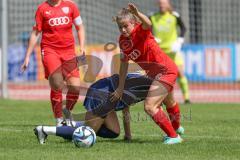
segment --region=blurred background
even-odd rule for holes
[[[240,17],[240,0],[173,0],[172,2],[176,11],[180,12],[187,29],[187,33],[185,37],[185,43],[182,49],[182,53],[185,61],[185,73],[190,83],[190,98],[192,102],[209,103],[209,102],[228,103],[240,103]],[[47,81],[44,78],[44,73],[42,65],[39,46],[36,46],[34,53],[31,58],[28,70],[23,74],[20,73],[20,67],[24,59],[28,38],[34,24],[34,19],[36,8],[44,0],[23,0],[19,1],[13,0],[1,0],[0,6],[1,10],[0,15],[1,20],[0,35],[1,49],[6,48],[7,54],[0,53],[0,61],[1,65],[0,69],[1,96],[6,98],[15,99],[49,99],[49,89]],[[99,74],[91,81],[84,81],[85,70],[81,68],[81,78],[83,86],[88,86],[96,80],[103,77],[112,75],[111,67],[118,68],[118,63],[112,62],[115,55],[119,53],[118,49],[114,49],[110,51],[103,50],[105,45],[111,43],[117,44],[119,32],[116,24],[112,22],[112,18],[122,7],[126,7],[128,0],[74,0],[79,6],[86,30],[88,50],[88,54],[100,58],[104,63]],[[159,10],[155,0],[130,0],[140,8],[142,12],[148,15]],[[178,101],[182,102],[182,96],[177,85],[175,95]],[[93,73],[97,66],[93,61],[90,67]]]

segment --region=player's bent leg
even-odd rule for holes
[[[61,137],[67,140],[72,140],[72,136],[75,129],[81,126],[85,125],[85,123],[81,121],[77,121],[75,127],[69,126],[62,126],[58,127],[54,126],[39,126],[34,129],[34,132],[37,137],[38,140],[40,144],[44,144],[48,136],[51,135]]]
[[[168,94],[168,92],[167,88],[163,84],[158,81],[155,80],[150,87],[148,94],[145,101],[144,106],[145,111],[149,114],[158,126],[166,133],[168,137],[174,138],[178,136],[177,135],[170,121],[166,115],[161,107],[159,108],[162,102]]]
[[[108,128],[103,124],[96,134],[98,136],[104,138],[108,138],[113,139],[118,137],[120,133],[116,133],[116,132],[111,130],[111,129]]]
[[[97,133],[100,128],[104,122],[104,118],[98,116],[93,114],[92,112],[87,112],[85,118],[85,123],[88,127],[89,126]]]
[[[62,113],[62,90],[56,91],[57,90],[53,90],[51,89],[50,95],[52,110],[54,114],[54,116],[56,120],[56,125],[59,126],[60,126],[63,120]]]
[[[68,91],[66,97],[66,108],[71,111],[76,103],[78,99],[80,90],[80,78],[78,65],[78,61],[75,53],[75,49],[73,48],[69,48],[65,50],[64,49],[65,54],[62,54],[63,51],[58,51],[61,53],[62,67],[62,73],[65,80],[67,84]]]
[[[73,133],[76,128],[75,127],[67,126],[62,126],[58,127],[54,126],[41,126],[42,128],[42,132],[44,132],[46,136],[52,135],[55,136],[61,137],[67,140],[71,140],[72,138]]]
[[[96,134],[97,134],[97,136],[104,138],[117,138],[119,136],[120,132],[120,127],[118,119],[115,111],[112,111],[108,113],[104,120],[104,124],[101,127]]]
[[[74,107],[75,103],[76,104],[79,97],[80,89],[80,78],[78,77],[70,77],[65,81],[67,81],[67,85],[68,91],[66,97],[66,108],[71,111]]]
[[[56,124],[57,126],[61,125],[62,119],[62,89],[64,85],[62,74],[60,72],[56,72],[52,74],[48,77],[48,78],[51,89],[50,97],[52,106],[52,111],[53,109],[54,116],[56,119]]]
[[[165,98],[163,102],[165,105],[170,119],[175,130],[177,130],[180,126],[180,119],[181,117],[180,112],[180,108],[178,104],[174,99],[173,94],[173,92],[171,92],[171,94],[170,92],[166,98]]]
[[[112,112],[109,112],[104,120],[104,125],[109,129],[118,134],[120,134],[120,127],[117,115],[115,111],[110,111]]]
[[[85,124],[91,127],[95,131],[97,136],[105,138],[115,138],[119,136],[120,131],[120,127],[118,121],[117,116],[115,111],[110,111],[109,113],[105,114],[103,114],[107,116],[101,117],[91,112],[87,112],[86,115],[85,120]]]
[[[50,74],[48,78],[51,89],[56,90],[62,90],[64,86],[64,80],[61,72],[55,72],[51,74],[51,76]]]
[[[153,116],[157,113],[162,102],[168,94],[168,90],[165,88],[163,84],[162,84],[158,81],[154,80],[151,85],[149,89],[148,94],[144,102],[144,108],[145,112],[151,116]]]
[[[69,126],[63,126],[59,127],[56,127],[56,136],[62,137],[63,138],[67,140],[72,140],[72,136],[74,131],[75,131],[76,128]],[[45,131],[45,126],[44,129]]]
[[[182,135],[184,134],[184,130],[182,126],[181,128],[180,122],[181,116],[180,112],[180,108],[178,104],[174,99],[173,92],[171,92],[171,94],[170,92],[166,98],[165,98],[163,102],[166,107],[167,111],[173,127],[176,131],[178,134]]]

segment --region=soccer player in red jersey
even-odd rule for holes
[[[77,61],[70,64],[64,64],[69,60],[75,58],[75,44],[73,35],[72,26],[74,25],[77,31],[77,36],[79,41],[80,49],[80,54],[83,55],[85,54],[85,50],[84,46],[85,40],[85,33],[84,28],[80,14],[77,5],[73,1],[69,0],[47,0],[38,6],[35,17],[36,24],[33,26],[33,30],[31,35],[28,48],[26,52],[26,57],[21,69],[24,71],[27,69],[29,62],[29,58],[35,45],[37,42],[40,35],[42,35],[41,43],[41,47],[42,61],[44,66],[45,74],[45,78],[49,80],[49,82],[51,89],[50,97],[53,111],[56,119],[56,124],[60,126],[62,119],[62,90],[65,82],[68,87],[68,91],[66,97],[66,105],[67,109],[72,110],[79,97],[79,90],[80,82],[79,73],[77,65]],[[76,69],[70,73],[68,70],[68,65],[75,65]]]
[[[111,98],[112,101],[116,101],[122,97],[125,81],[126,76],[128,68],[128,60],[131,60],[138,64],[140,67],[146,71],[147,75],[153,79],[152,85],[151,85],[144,103],[144,108],[146,113],[150,115],[155,122],[167,135],[164,139],[164,144],[172,144],[181,143],[182,139],[179,134],[183,133],[184,131],[183,127],[180,126],[180,111],[178,105],[173,98],[172,91],[174,85],[178,74],[177,67],[173,61],[160,49],[151,32],[152,24],[148,17],[141,13],[134,4],[130,3],[127,9],[122,9],[116,17],[115,19],[118,25],[121,34],[119,41],[120,48],[123,55],[121,59],[120,75],[118,88],[112,93]],[[166,104],[170,120],[168,118],[161,107],[162,103]]]

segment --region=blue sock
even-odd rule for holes
[[[112,138],[110,139],[117,138],[119,135],[119,133],[116,133],[109,129],[104,126],[106,125],[102,125],[101,127],[96,134],[98,136],[104,138]]]
[[[56,136],[62,137],[62,138],[70,140],[72,139],[73,131],[74,133],[75,128],[68,126],[60,126],[62,127],[57,127],[56,132]]]
[[[76,121],[75,128],[77,128],[81,126],[85,125],[85,121]]]
[[[56,136],[57,136],[61,137],[65,139],[72,140],[72,136],[75,129],[79,127],[84,125],[84,121],[77,121],[75,127],[67,126],[65,126],[57,127],[56,132]]]

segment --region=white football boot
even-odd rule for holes
[[[37,126],[34,130],[34,134],[36,135],[38,140],[40,144],[44,144],[47,138],[47,134],[44,132],[43,127],[44,126]]]

